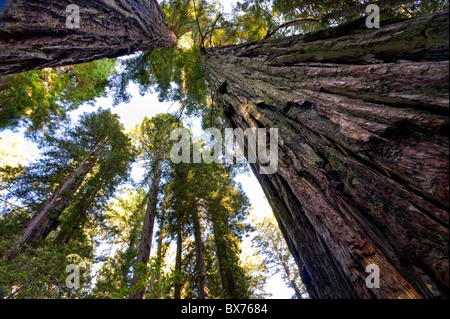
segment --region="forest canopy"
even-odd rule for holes
[[[367,40],[364,33],[368,1],[242,0],[227,4],[211,0],[154,0],[144,9],[138,0],[111,9],[106,1],[91,12],[98,12],[99,30],[88,34],[93,43],[76,46],[71,34],[62,32],[71,51],[93,52],[87,57],[77,53],[71,60],[59,37],[42,52],[58,51],[58,66],[41,67],[46,61],[30,65],[39,54],[35,41],[16,52],[34,52],[34,57],[8,65],[23,65],[24,72],[16,72],[0,61],[0,241],[0,298],[258,299],[271,297],[266,282],[277,274],[293,299],[395,297],[396,288],[370,292],[356,274],[365,273],[365,266],[372,260],[391,268],[393,280],[388,284],[405,288],[400,298],[441,297],[448,293],[448,275],[431,257],[446,261],[444,240],[448,233],[448,193],[445,189],[448,138],[443,132],[448,126],[448,90],[443,82],[448,79],[448,47],[441,49],[441,33],[431,38],[425,51],[421,46],[429,32],[404,31],[397,24],[448,10],[448,1],[378,1],[381,21],[397,32],[379,31],[380,42]],[[170,134],[176,129],[187,129],[192,133],[216,127],[225,137],[225,128],[268,128],[274,126],[281,131],[279,174],[267,178],[256,173],[258,165],[221,163],[173,163],[170,154],[175,143]],[[115,109],[130,104],[137,95],[157,97],[158,102],[171,104],[170,112],[148,115],[136,114],[136,125],[127,131]],[[258,211],[237,177],[255,174],[270,204],[269,212]],[[15,133],[38,146],[39,154],[29,162],[9,138]],[[407,217],[425,211],[423,223],[430,226],[384,226],[406,221]],[[404,229],[410,237],[423,234],[417,245],[432,253],[416,256],[411,243],[399,235]],[[208,142],[191,136],[188,149],[209,152],[213,137]],[[156,31],[140,22],[150,17],[166,22]],[[108,27],[105,12],[110,12],[116,33],[104,35]],[[429,30],[439,30],[431,19],[422,18]],[[420,176],[421,169],[436,173],[436,179]],[[67,15],[54,14],[62,22]],[[129,29],[129,39],[120,32]],[[351,43],[355,37],[365,44]],[[86,29],[94,30],[91,19]],[[248,146],[241,151],[248,157]],[[0,29],[0,37],[9,32]],[[139,37],[144,33],[151,41]]]

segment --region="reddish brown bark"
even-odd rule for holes
[[[156,0],[117,0],[113,1],[99,0],[92,1],[88,0],[11,0],[0,18],[0,76],[15,73],[38,69],[89,62],[103,58],[113,58],[134,53],[133,52],[173,46],[176,42],[176,38],[165,21],[164,15]],[[79,28],[68,28],[66,24],[67,18],[72,11],[66,12],[67,6],[75,3],[80,9],[80,21]]]
[[[278,173],[271,175],[259,175],[259,163],[251,165],[267,196],[290,249],[300,268],[303,282],[312,298],[440,298],[449,296],[448,239],[448,154],[448,12],[404,20],[382,21],[380,30],[367,29],[363,20],[308,35],[212,49],[203,56],[203,63],[206,77],[232,127],[249,128],[279,128],[279,158]],[[370,264],[379,265],[381,274],[380,289],[370,289],[365,285],[366,267]]]

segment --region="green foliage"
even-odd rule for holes
[[[89,285],[92,279],[90,273],[92,262],[92,248],[81,250],[79,245],[64,248],[48,243],[36,249],[24,251],[19,254],[15,258],[13,263],[5,260],[0,260],[0,287],[3,287],[5,298],[23,299],[72,298],[87,298]],[[80,288],[76,289],[72,287],[67,286],[66,280],[69,273],[66,272],[66,267],[71,264],[78,265],[80,270]],[[4,240],[0,240],[0,253],[5,253],[9,246],[9,242]]]
[[[134,159],[134,155],[129,138],[122,132],[123,128],[116,115],[107,110],[103,111],[99,109],[96,113],[82,115],[77,125],[72,128],[68,120],[58,131],[48,130],[39,145],[42,150],[40,159],[24,168],[26,172],[6,187],[8,191],[7,199],[16,199],[26,207],[35,209],[50,196],[59,185],[70,173],[89,153],[103,142],[107,141],[107,149],[99,158],[95,159],[97,165],[88,176],[93,179],[101,179],[104,184],[103,190],[110,195],[118,184],[128,178],[129,163]],[[89,183],[84,184],[88,187]]]
[[[290,252],[273,216],[271,218],[265,217],[256,223],[257,235],[252,240],[253,245],[257,250],[260,255],[264,257],[264,264],[272,274],[280,273],[287,286],[298,289],[302,295],[306,295],[306,290],[301,280],[300,273],[298,268]],[[298,298],[300,297],[294,294],[292,298]]]
[[[0,256],[4,255],[23,226],[46,200],[93,149],[104,144],[106,149],[95,161],[94,166],[71,197],[69,203],[58,219],[58,227],[35,247],[20,251],[13,261],[0,260],[0,294],[14,298],[126,298],[134,288],[130,283],[134,269],[142,274],[141,283],[146,285],[148,298],[172,298],[176,283],[183,283],[183,298],[198,297],[195,245],[193,239],[194,217],[200,220],[211,298],[267,298],[263,288],[267,276],[273,272],[283,273],[287,285],[296,284],[304,294],[298,270],[274,221],[268,218],[256,224],[258,235],[252,240],[258,251],[250,257],[242,252],[243,237],[254,230],[247,223],[250,203],[241,188],[233,180],[237,170],[222,164],[187,164],[173,165],[166,159],[172,144],[168,136],[175,127],[180,127],[182,114],[201,116],[203,127],[226,127],[220,106],[215,105],[203,75],[202,54],[214,47],[262,40],[274,30],[273,38],[309,32],[355,19],[357,15],[334,19],[324,19],[328,14],[359,5],[362,1],[353,0],[325,1],[289,0],[240,0],[230,15],[223,14],[219,1],[197,0],[165,0],[160,3],[169,25],[178,38],[178,47],[142,52],[121,61],[115,73],[116,60],[104,60],[73,66],[42,70],[13,75],[0,79],[0,129],[19,127],[21,123],[40,144],[42,157],[30,165],[3,163],[0,169],[0,198],[2,205],[0,219]],[[116,105],[132,98],[127,91],[129,83],[137,83],[141,94],[157,93],[160,101],[178,102],[181,106],[180,116],[161,114],[151,119],[146,119],[127,136],[116,115],[107,110],[81,116],[76,126],[65,120],[67,113],[85,103],[93,103],[97,97],[106,96],[109,87]],[[156,256],[151,258],[147,266],[135,264],[150,183],[159,162],[163,162],[163,179],[158,198],[157,217],[159,225]],[[384,11],[383,17],[407,17],[448,9],[448,1],[425,0]],[[116,191],[129,177],[129,168],[136,156],[146,170],[137,188]],[[65,283],[65,267],[72,262],[82,267],[82,288],[78,290],[69,289]],[[182,269],[177,269],[169,258],[179,223],[183,225]],[[287,21],[309,17],[318,18],[321,22],[294,23],[289,27],[276,29]],[[99,256],[94,252],[104,244],[115,248],[114,256]],[[93,266],[99,266],[103,262],[94,281],[90,274]],[[257,260],[259,254],[264,260]]]
[[[115,105],[123,102],[128,103],[132,97],[127,91],[127,87],[130,82],[138,84],[141,95],[148,93],[157,93],[160,101],[170,101],[182,103],[183,107],[189,114],[194,114],[207,105],[207,86],[205,81],[201,64],[201,56],[199,47],[184,48],[178,47],[166,49],[161,49],[143,53],[123,61],[121,66],[124,71],[112,78],[112,86],[114,94]]]
[[[200,216],[203,234],[210,234],[202,237],[206,239],[205,251],[208,273],[208,282],[211,298],[249,298],[248,278],[240,263],[240,245],[243,235],[248,229],[245,219],[249,211],[249,202],[242,190],[233,180],[233,170],[220,164],[178,164],[174,166],[171,182],[169,186],[169,193],[168,200],[171,204],[169,207],[170,225],[178,225],[178,219],[183,219],[184,231],[185,236],[192,236],[193,232],[192,216]],[[187,291],[191,291],[192,295],[196,296],[197,290],[195,278],[196,268],[185,267],[183,270],[185,281]],[[184,257],[185,261],[194,258],[194,246],[189,244],[190,253],[186,253]],[[174,226],[171,230],[174,238],[177,230]],[[232,278],[233,287],[226,279]]]
[[[74,110],[84,103],[93,103],[97,97],[106,96],[110,76],[114,73],[115,61],[106,59],[79,65],[32,71],[8,76],[0,79],[0,129],[18,127],[22,121],[30,133],[38,130],[42,130],[44,126],[53,124],[66,118],[67,112]]]
[[[21,205],[25,208],[7,209],[0,219],[1,239],[4,249],[8,248],[16,235],[32,215],[72,171],[93,149],[106,142],[105,151],[97,158],[88,158],[96,163],[83,182],[79,190],[73,196],[58,221],[60,228],[53,232],[35,248],[30,247],[20,252],[13,262],[1,261],[3,269],[1,283],[5,287],[17,298],[52,298],[82,296],[87,294],[86,290],[75,292],[64,286],[62,279],[67,277],[62,267],[77,255],[87,267],[83,276],[86,288],[90,281],[89,266],[93,263],[95,241],[102,219],[101,209],[114,193],[117,186],[128,178],[129,163],[134,159],[130,140],[122,131],[122,126],[117,117],[108,110],[83,115],[77,125],[72,128],[68,123],[58,131],[49,131],[42,143],[43,157],[26,168],[25,173],[6,185],[7,199]]]

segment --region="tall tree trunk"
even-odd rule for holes
[[[200,217],[195,206],[192,211],[192,219],[194,232],[194,236],[196,255],[196,264],[198,284],[199,295],[199,299],[209,299],[209,292],[207,282],[207,275],[204,254],[204,247],[202,238],[202,234],[200,222]]]
[[[278,171],[271,175],[259,174],[260,162],[251,165],[273,209],[280,228],[300,269],[303,280],[312,298],[436,298],[449,296],[448,221],[449,191],[448,154],[448,12],[408,19],[381,21],[381,29],[367,29],[363,20],[307,35],[211,49],[203,57],[205,75],[232,128],[279,128]],[[369,264],[377,264],[380,270],[380,288],[368,288],[366,284],[366,269]]]
[[[177,41],[174,34],[169,28],[165,20],[164,15],[156,0],[98,0],[94,1],[84,0],[11,0],[0,19],[0,48],[0,76],[15,73],[50,67],[82,63],[105,58],[113,58],[141,51],[173,46]],[[68,27],[65,21],[74,22],[69,15],[74,13],[67,5],[77,5],[80,12],[79,27]]]
[[[144,223],[141,236],[134,275],[131,284],[132,287],[136,287],[136,291],[130,294],[130,299],[145,299],[146,292],[147,264],[150,256],[153,234],[154,225],[158,200],[159,186],[162,173],[162,159],[155,166],[151,187],[148,197],[148,202],[144,219]],[[140,268],[144,266],[144,270]]]
[[[162,272],[162,268],[165,263],[165,257],[166,253],[167,252],[163,251],[164,247],[163,239],[167,236],[166,225],[166,211],[162,210],[160,215],[159,230],[159,234],[157,244],[156,260],[156,264],[157,273],[155,277],[155,282],[159,287],[158,292],[160,300],[163,298],[163,294],[167,291],[163,291],[160,283]]]
[[[181,281],[182,267],[182,254],[183,232],[183,219],[181,215],[178,220],[177,227],[177,241],[176,254],[175,269],[175,273],[177,274],[174,286],[174,299],[181,299],[182,279]]]
[[[50,198],[43,204],[39,210],[24,227],[19,234],[19,238],[10,249],[6,257],[10,259],[14,258],[18,248],[22,247],[26,245],[30,247],[35,246],[38,240],[45,237],[54,226],[63,210],[64,210],[76,192],[83,182],[85,177],[94,166],[97,160],[104,151],[106,146],[107,140],[105,140],[87,155],[54,192]]]
[[[219,265],[219,274],[220,272],[222,286],[225,298],[236,299],[241,299],[244,297],[238,295],[238,288],[236,276],[234,271],[238,265],[232,265],[238,259],[233,257],[234,253],[227,243],[226,238],[227,234],[224,228],[228,225],[225,217],[217,216],[219,213],[217,209],[211,212],[211,217],[213,226],[214,240],[217,251],[217,257]]]

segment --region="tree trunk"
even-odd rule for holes
[[[163,245],[164,245],[163,241],[167,234],[165,230],[166,218],[165,211],[162,211],[160,217],[159,230],[159,234],[157,244],[156,260],[157,266],[157,273],[155,279],[155,283],[160,284],[161,277],[162,273],[162,268],[164,264],[165,254],[165,252],[163,255]],[[162,298],[162,292],[160,289],[158,290],[160,295],[159,297]]]
[[[207,275],[204,254],[204,248],[201,230],[200,219],[197,210],[195,206],[192,211],[192,219],[194,232],[194,236],[196,255],[196,263],[197,275],[198,281],[199,299],[209,299],[209,292],[207,284]]]
[[[164,15],[156,0],[115,0],[111,1],[101,0],[92,1],[84,0],[12,0],[7,6],[4,13],[0,18],[0,76],[43,68],[77,64],[105,58],[113,58],[141,51],[173,46],[176,42],[175,36],[165,21]],[[68,16],[74,12],[67,9],[68,5],[78,5],[80,14],[79,27],[73,24],[74,20]],[[69,20],[69,26],[76,26],[72,28],[66,25],[66,20]]]
[[[181,299],[182,279],[181,281],[182,267],[182,253],[183,231],[183,225],[182,216],[180,216],[178,220],[177,231],[177,240],[176,257],[175,268],[176,278],[174,286],[174,299]]]
[[[76,208],[77,210],[77,215],[76,219],[72,225],[68,225],[69,229],[61,229],[56,238],[56,242],[64,248],[69,242],[76,230],[81,228],[87,215],[87,211],[94,201],[98,193],[104,185],[103,181],[98,181],[97,185],[89,187],[88,193],[90,191],[89,197],[81,202]],[[106,177],[106,173],[104,177]]]
[[[219,265],[219,270],[224,296],[225,298],[236,299],[242,299],[242,296],[238,296],[238,287],[236,277],[234,271],[236,265],[232,263],[237,260],[236,256],[230,256],[234,253],[227,243],[226,238],[227,234],[223,229],[228,224],[225,217],[217,216],[220,212],[216,210],[211,212],[211,218],[213,226],[214,240],[217,251],[217,257]]]
[[[271,175],[259,174],[260,162],[251,165],[273,209],[280,228],[300,269],[303,280],[312,298],[439,298],[449,296],[448,237],[449,176],[448,171],[448,11],[407,20],[381,20],[381,29],[367,29],[363,19],[348,24],[307,35],[211,49],[202,58],[206,77],[231,126],[235,128],[279,128],[278,171]],[[366,284],[366,266],[376,264],[380,270],[380,288],[368,288]]]
[[[158,200],[159,186],[162,173],[162,161],[160,160],[155,166],[151,188],[148,197],[148,202],[144,219],[144,223],[141,236],[134,275],[131,284],[131,286],[136,288],[136,291],[130,295],[129,299],[145,299],[146,292],[147,264],[150,256],[153,234],[154,225]],[[144,266],[144,270],[140,268]],[[143,274],[144,278],[141,278]]]
[[[59,217],[83,182],[85,177],[94,166],[98,158],[104,152],[106,145],[105,141],[87,155],[56,190],[50,198],[43,204],[39,210],[33,217],[24,227],[19,234],[19,239],[11,248],[7,255],[8,260],[14,258],[17,249],[26,245],[30,247],[34,247],[39,239],[44,238],[54,227]]]

